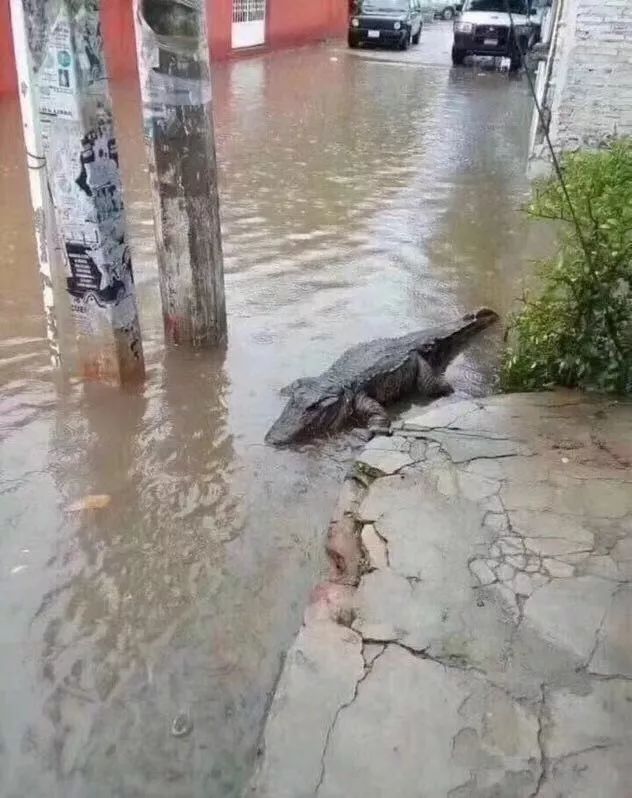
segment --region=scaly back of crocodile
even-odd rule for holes
[[[430,344],[434,339],[433,331],[419,331],[395,338],[384,338],[357,345],[348,350],[325,372],[318,378],[330,383],[339,384],[353,390],[381,376],[385,377],[403,368],[413,353]]]

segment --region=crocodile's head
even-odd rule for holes
[[[459,353],[465,349],[477,334],[498,321],[499,317],[496,312],[488,308],[482,308],[474,312],[466,315],[458,321],[446,324],[434,330],[432,336],[427,345],[427,352],[422,353],[426,359],[437,373],[444,371],[450,363]]]
[[[302,379],[289,388],[290,397],[281,415],[267,433],[265,440],[270,444],[281,446],[309,437],[338,429],[343,425],[350,413],[351,399],[342,387],[318,380]]]

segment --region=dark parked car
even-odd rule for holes
[[[534,43],[537,31],[529,0],[507,0],[511,15],[507,11],[506,0],[465,0],[460,18],[454,24],[454,41],[452,51],[452,61],[455,66],[462,65],[467,55],[497,56],[510,58],[512,71],[518,69],[521,64],[520,51],[526,52]]]
[[[422,9],[420,0],[363,0],[358,5],[357,13],[351,16],[349,21],[348,42],[350,47],[355,47],[367,43],[396,46],[404,50],[408,48],[411,43],[417,44],[420,38],[423,24],[422,19]]]

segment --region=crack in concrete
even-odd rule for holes
[[[326,772],[326,759],[332,735],[341,713],[355,702],[359,694],[360,686],[368,677],[371,673],[376,663],[383,655],[387,649],[386,644],[382,652],[378,653],[371,663],[367,665],[363,651],[362,655],[365,662],[365,668],[363,674],[356,682],[353,694],[350,700],[340,705],[337,710],[327,732],[321,757],[321,769],[319,778],[314,791],[314,796],[317,796],[323,784]],[[365,642],[374,642],[372,641],[363,641],[363,649]]]
[[[412,427],[412,421],[410,429],[414,431],[430,431],[441,429],[460,431],[463,429],[454,425],[471,415],[482,411],[486,408],[481,404],[476,405],[476,407],[461,413],[451,420],[449,424],[430,426],[419,426],[418,430]],[[448,403],[438,410],[448,409],[451,406]],[[471,402],[476,404],[473,400],[466,400]],[[458,403],[454,403],[455,407]],[[432,410],[427,412],[433,412]]]
[[[462,700],[457,709],[457,715],[461,715],[468,701],[473,697],[474,693],[472,692],[471,692]],[[454,743],[454,739],[453,737],[453,741]]]
[[[385,557],[386,563],[388,568],[392,570],[391,567],[390,557],[389,542],[387,538],[380,532],[377,526],[376,522],[374,522],[373,527],[379,539],[383,542],[385,550]]]
[[[476,785],[476,780],[470,770],[470,775],[467,781],[455,787],[450,789],[447,794],[446,798],[453,798],[453,796],[456,796],[459,791],[466,789],[470,792]]]
[[[601,539],[597,540],[597,538],[603,538],[603,535],[594,535],[595,541],[592,552],[597,556],[608,556],[612,557],[612,552],[620,542],[626,539],[627,535],[624,531],[617,534],[614,534],[609,542],[605,542]],[[620,565],[615,558],[612,558],[618,568]]]
[[[473,555],[468,558],[466,564],[471,576],[478,580],[478,584],[472,587],[477,590],[489,587],[493,585],[499,584],[498,578],[492,569],[487,565],[486,560],[483,556],[476,554],[478,555]],[[476,562],[483,562],[489,569],[494,577],[493,581],[483,582],[471,567]]]
[[[494,461],[520,457],[529,458],[537,456],[536,452],[526,453],[513,452],[511,453],[503,453],[492,455],[475,455],[471,457],[455,459],[450,453],[442,441],[432,437],[427,435],[419,435],[418,439],[432,442],[438,446],[438,450],[451,463],[456,466],[466,466],[478,461]],[[489,440],[505,441],[515,443],[517,443],[513,438],[485,438]],[[462,437],[466,437],[474,440],[483,436],[467,435],[460,433]],[[413,464],[424,462],[427,458],[426,456],[423,460],[417,461]]]
[[[468,465],[471,463],[479,461],[487,461],[489,460],[494,461],[515,458],[529,458],[537,456],[536,452],[528,454],[524,453],[505,453],[507,454],[487,455],[479,455],[463,460],[451,460],[456,465]]]
[[[524,619],[524,612],[527,601],[529,597],[522,594],[516,593],[514,592],[516,603],[518,610],[518,617],[515,624],[515,628],[514,633],[511,637],[511,644],[513,645],[516,640],[515,636]]]
[[[382,471],[379,467],[370,465],[360,459],[356,462],[362,466],[362,473],[368,478],[373,479],[369,486],[380,479],[401,475],[408,469],[425,461],[423,460],[413,460],[398,467],[398,468],[388,471]]]
[[[366,638],[362,637],[363,642],[367,644],[375,644],[384,645],[386,650],[391,646],[395,646],[402,649],[416,658],[432,662],[443,667],[477,674],[490,684],[497,686],[494,682],[490,680],[486,672],[482,669],[468,663],[464,658],[456,656],[440,657],[435,656],[428,653],[428,647],[422,648],[416,648],[397,639],[384,639]]]
[[[498,516],[505,517],[505,513],[493,510],[485,510],[483,517],[481,521],[481,526],[487,527],[487,520],[489,516]],[[496,494],[500,498],[499,493]]]
[[[538,798],[542,788],[544,786],[548,773],[548,761],[545,750],[544,739],[544,720],[546,709],[546,684],[542,683],[540,687],[541,693],[541,699],[538,714],[538,725],[537,740],[540,756],[540,774],[534,791],[530,794],[529,798]]]
[[[609,602],[605,610],[598,626],[595,632],[595,640],[588,657],[581,669],[588,673],[591,663],[601,642],[601,638],[605,623],[614,603],[619,592],[625,587],[625,583],[624,583],[617,586],[613,591]]]
[[[583,670],[583,671],[588,677],[597,681],[604,681],[604,682],[621,680],[622,681],[627,681],[632,682],[632,676],[625,674],[618,673],[612,674],[600,674],[592,671],[580,669],[579,673]]]
[[[259,759],[265,755],[265,729],[273,702],[282,677],[287,657],[283,652],[279,658],[279,667],[274,679],[273,685],[266,696],[265,702],[265,706],[257,738],[256,755]]]
[[[372,666],[376,659],[384,653],[386,646],[383,644],[373,644],[377,646],[381,645],[381,650],[369,661],[367,658],[366,651],[367,645],[372,645],[366,643],[362,639],[362,649],[361,653],[365,664],[365,668],[373,667]]]
[[[515,529],[512,522],[509,511],[502,496],[502,488],[498,494],[498,499],[501,506],[503,514],[504,514],[508,530],[511,535],[515,535],[517,537],[523,537]]]
[[[617,467],[625,470],[629,469],[632,463],[628,460],[612,450],[603,440],[599,439],[595,433],[591,433],[591,441],[594,446],[600,450],[608,454],[617,465]]]
[[[466,430],[443,426],[437,426],[433,427],[425,427],[416,429],[406,428],[400,432],[407,433],[407,437],[415,437],[421,439],[428,439],[428,433],[445,430],[447,434],[454,432],[459,436],[464,438],[481,439],[493,441],[510,442],[518,445],[522,444],[527,445],[523,441],[517,440],[514,436],[496,435],[488,431],[478,431]],[[430,437],[429,440],[438,443],[441,443],[434,438]]]
[[[369,644],[385,646],[373,663],[388,650],[391,645],[403,650],[407,653],[418,659],[431,662],[444,668],[472,674],[479,678],[489,686],[502,693],[511,701],[520,705],[531,705],[532,701],[515,694],[505,685],[501,681],[497,681],[483,669],[470,664],[463,657],[438,657],[429,653],[429,647],[417,648],[396,639],[366,638],[361,635],[363,646]],[[542,755],[545,759],[543,746],[540,742],[544,732],[544,715],[546,708],[546,683],[540,684],[541,694],[538,711],[538,741]],[[461,713],[468,700],[472,697],[471,693],[462,700],[457,710],[457,714]],[[537,798],[535,794],[528,798]]]
[[[418,574],[411,575],[402,573],[391,566],[389,540],[383,533],[379,531],[376,520],[372,524],[372,525],[377,535],[384,544],[385,550],[385,558],[388,570],[398,577],[407,581],[413,591],[415,585],[424,581]],[[368,572],[372,572],[379,569],[374,569]]]
[[[569,759],[596,751],[606,750],[617,747],[614,743],[610,743],[606,744],[597,744],[575,751],[573,751],[550,760],[556,764],[560,764]]]

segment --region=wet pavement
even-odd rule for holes
[[[249,776],[268,699],[310,589],[324,568],[321,537],[353,449],[348,438],[282,452],[262,446],[263,435],[282,405],[277,389],[298,376],[320,372],[351,343],[426,326],[483,303],[507,312],[542,241],[519,211],[529,190],[524,176],[531,105],[524,82],[475,68],[455,71],[448,64],[450,26],[438,24],[425,29],[421,46],[408,53],[352,53],[335,44],[263,56],[216,67],[214,81],[230,336],[225,354],[168,352],[163,344],[150,205],[136,86],[116,86],[118,129],[148,371],[146,386],[137,394],[84,386],[51,372],[46,349],[17,102],[0,104],[0,663],[0,796],[128,797],[238,796]],[[450,370],[460,393],[480,395],[492,389],[500,338],[500,332],[470,349]],[[81,512],[68,511],[69,504],[92,492],[112,496],[108,507]],[[182,738],[171,735],[172,720],[183,711],[194,725]]]
[[[376,437],[360,455],[341,490],[326,541],[332,565],[327,580],[314,589],[303,625],[288,656],[266,724],[263,749],[249,795],[258,798],[532,798],[629,798],[632,775],[632,635],[632,403],[569,391],[462,400],[413,411],[390,437]]]

